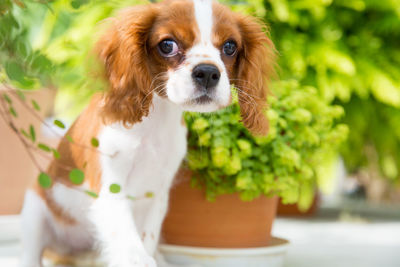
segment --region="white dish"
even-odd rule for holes
[[[282,267],[284,262],[284,258],[289,245],[288,241],[280,238],[273,238],[270,246],[266,247],[254,248],[232,249],[209,248],[205,248],[181,246],[167,245],[163,244],[158,247],[164,256],[168,263],[180,265],[199,265],[205,267]]]
[[[1,215],[0,218],[0,242],[5,242],[18,241],[20,236],[20,216],[18,215]]]

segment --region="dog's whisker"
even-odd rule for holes
[[[253,105],[257,105],[257,103],[255,99],[253,97],[242,90],[238,88],[235,88],[242,94],[242,98],[243,99],[239,100],[245,103]]]

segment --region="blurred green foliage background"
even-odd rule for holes
[[[391,187],[398,188],[400,184],[400,2],[396,0],[255,0],[244,1],[222,0],[236,10],[260,17],[270,26],[271,35],[279,53],[279,77],[285,80],[296,80],[300,86],[311,86],[316,88],[321,101],[343,106],[345,113],[343,120],[349,127],[349,138],[341,149],[345,164],[351,173],[359,173],[361,169],[374,170],[377,179],[384,179]],[[88,75],[95,71],[90,55],[92,46],[101,27],[100,21],[114,14],[119,9],[126,6],[146,2],[141,0],[53,0],[0,0],[0,81],[22,89],[37,89],[43,87],[55,87],[58,91],[56,110],[57,115],[72,118],[77,115],[94,91],[104,88]]]

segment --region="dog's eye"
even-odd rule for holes
[[[166,57],[170,57],[174,56],[178,54],[179,50],[177,43],[175,41],[168,39],[162,41],[158,44],[158,48],[162,56]]]
[[[235,53],[237,49],[236,43],[234,41],[230,40],[230,41],[225,42],[222,49],[224,53],[225,54],[229,56],[233,56]]]

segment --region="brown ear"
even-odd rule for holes
[[[141,121],[143,116],[147,116],[152,100],[150,89],[151,80],[148,66],[147,51],[146,47],[148,36],[156,16],[156,9],[151,5],[146,5],[127,9],[120,13],[117,18],[113,19],[109,28],[102,37],[97,44],[97,48],[98,54],[105,66],[105,74],[110,86],[109,90],[106,94],[103,110],[103,114],[106,121],[110,122],[121,121],[126,125],[135,123]]]
[[[268,84],[270,77],[273,73],[273,69],[275,60],[275,49],[271,40],[267,37],[267,33],[263,31],[262,23],[257,22],[255,18],[240,15],[238,19],[242,38],[243,47],[238,56],[239,64],[237,70],[237,82],[234,83],[238,89],[238,96],[242,119],[245,126],[255,135],[266,135],[268,131],[268,121],[264,113],[267,106],[267,102]]]

